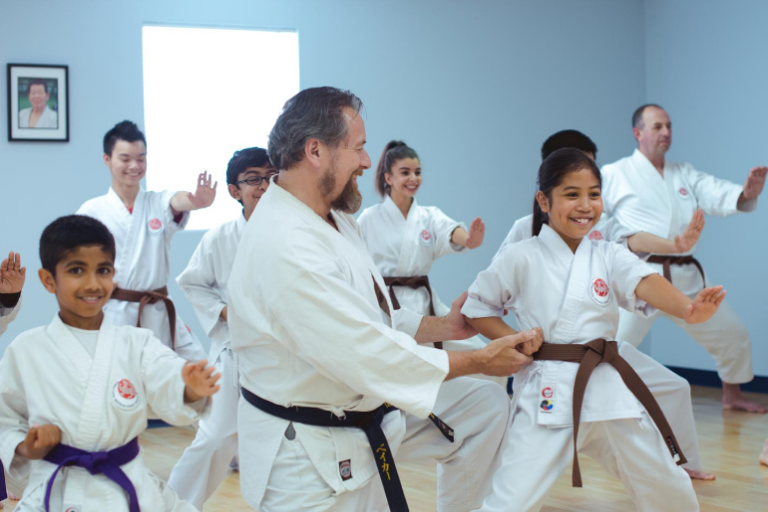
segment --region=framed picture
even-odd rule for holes
[[[23,64],[7,64],[8,90],[8,133],[9,141],[28,141],[69,142],[68,66]]]

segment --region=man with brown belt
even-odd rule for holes
[[[604,211],[628,228],[671,239],[683,232],[698,207],[710,215],[724,216],[755,210],[764,185],[768,168],[760,166],[752,168],[743,186],[713,177],[695,169],[690,164],[665,161],[665,155],[672,143],[672,127],[669,115],[661,106],[649,104],[637,108],[632,120],[634,137],[638,140],[638,147],[631,156],[602,167]],[[714,357],[723,386],[723,408],[765,413],[768,409],[747,399],[740,391],[739,385],[753,380],[750,339],[746,328],[729,304],[725,301],[714,316],[704,324],[690,325],[668,315],[661,313],[684,330]],[[707,283],[701,264],[693,256],[695,245],[688,253],[671,256],[652,255],[648,260],[652,267],[661,273],[686,295],[693,298]],[[656,317],[644,318],[622,311],[617,338],[638,346],[649,331]]]

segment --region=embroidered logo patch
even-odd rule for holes
[[[593,231],[589,233],[588,238],[591,240],[598,241],[603,240],[603,236],[601,232],[597,230],[593,230]]]
[[[162,233],[164,229],[164,226],[161,220],[157,218],[152,218],[148,223],[148,229],[151,234],[156,235]]]
[[[65,512],[81,512],[81,510],[79,506],[71,506],[67,508],[66,507]]]
[[[551,413],[554,407],[553,401],[551,400],[546,399],[541,402],[540,406],[541,412],[547,413]]]
[[[603,279],[598,278],[593,281],[591,285],[590,290],[592,298],[598,305],[604,306],[608,304],[610,300],[610,290],[608,285]]]
[[[554,393],[552,388],[550,387],[545,387],[542,391],[542,397],[549,399],[552,398]]]
[[[339,467],[340,475],[343,481],[348,480],[352,478],[351,467],[351,460],[350,459],[339,462]]]
[[[131,409],[137,406],[139,401],[136,389],[132,383],[127,379],[120,379],[113,387],[113,398],[119,406],[125,409]]]
[[[432,234],[427,230],[425,229],[421,231],[420,238],[420,242],[425,245],[430,245],[432,242],[432,238],[433,240]]]
[[[679,196],[682,198],[688,198],[689,196],[689,192],[685,187],[681,187],[678,191]]]

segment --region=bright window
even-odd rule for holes
[[[298,33],[281,31],[144,26],[143,33],[145,124],[148,147],[147,186],[149,190],[194,190],[198,174],[207,170],[218,181],[217,196],[213,206],[192,214],[189,229],[209,229],[234,218],[242,207],[227,193],[226,166],[234,151],[251,146],[267,147],[268,135],[284,103],[299,90]]]

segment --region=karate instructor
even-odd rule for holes
[[[365,149],[366,135],[360,99],[350,92],[328,87],[306,89],[287,101],[269,137],[268,155],[280,174],[262,198],[242,237],[229,285],[231,342],[239,362],[241,392],[239,415],[241,489],[248,503],[262,512],[289,511],[404,511],[407,507],[395,465],[409,459],[434,460],[438,466],[438,511],[466,511],[480,506],[490,490],[491,476],[508,423],[509,401],[503,389],[494,383],[461,376],[477,373],[504,377],[532,361],[528,355],[537,349],[541,338],[534,330],[496,340],[483,349],[463,352],[446,352],[419,344],[468,337],[475,334],[459,313],[466,295],[454,301],[451,313],[445,318],[424,317],[402,309],[394,311],[383,280],[367,250],[353,216],[363,202],[356,181],[372,164]]]

